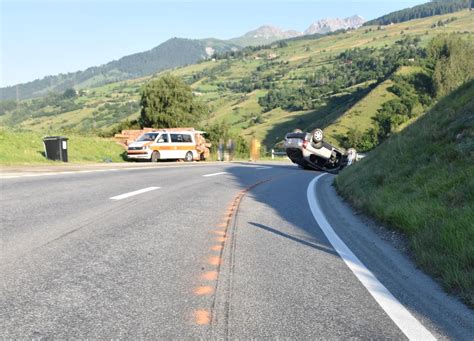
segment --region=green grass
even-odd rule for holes
[[[19,131],[17,132],[0,129],[0,165],[7,165],[51,164],[57,164],[60,162],[48,160],[44,156],[44,148],[42,140],[44,135],[37,132],[25,131]],[[64,134],[68,139],[68,158],[70,163],[99,162],[109,161],[116,162],[123,162],[124,160],[122,156],[125,151],[122,147],[112,140],[95,137],[82,136],[75,134]]]
[[[343,171],[336,179],[336,185],[341,194],[356,206],[385,224],[406,233],[416,261],[424,270],[440,280],[445,289],[460,296],[470,307],[474,307],[474,118],[474,82],[471,82],[448,97],[442,100],[430,111],[404,130],[390,138],[359,163]]]
[[[398,97],[387,89],[393,85],[393,81],[389,79],[380,84],[374,89],[367,94],[364,98],[359,101],[336,120],[324,128],[324,132],[331,142],[337,142],[340,136],[345,136],[351,128],[363,132],[368,129],[375,126],[373,119],[377,113],[377,111],[385,102]],[[422,68],[417,66],[403,66],[395,74],[405,76],[416,73],[423,72]],[[403,126],[404,128],[407,124]]]

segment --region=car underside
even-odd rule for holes
[[[314,129],[311,133],[307,133],[300,131],[291,132],[286,135],[284,144],[287,155],[291,161],[305,169],[312,169],[332,173],[336,173],[344,167],[353,163],[356,159],[356,151],[353,149],[346,150],[337,148],[328,143],[323,140],[323,134],[321,129]]]

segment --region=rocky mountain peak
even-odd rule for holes
[[[341,29],[346,29],[357,28],[361,26],[365,21],[365,19],[358,15],[353,16],[342,19],[340,18],[328,18],[317,21],[311,24],[304,32],[305,35],[314,34],[318,33],[322,34],[335,31]]]
[[[264,25],[256,29],[248,32],[243,37],[252,38],[261,38],[270,40],[273,39],[280,39],[289,38],[302,35],[302,33],[294,30],[285,31],[277,27],[269,25]]]

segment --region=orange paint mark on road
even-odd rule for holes
[[[220,257],[214,256],[213,257],[209,257],[208,262],[209,264],[214,265],[220,265],[221,261]]]
[[[220,223],[222,224],[218,224],[217,227],[220,228],[227,228],[227,223]]]
[[[216,271],[208,271],[210,272],[206,272],[201,275],[201,279],[207,281],[211,281],[216,280],[218,276],[218,272]]]
[[[211,231],[211,233],[222,236],[225,236],[226,232],[225,234],[225,231]]]
[[[210,250],[215,251],[221,251],[223,247],[221,246],[223,245],[215,245],[211,247]]]
[[[225,242],[226,238],[224,237],[218,237],[214,239],[216,240],[214,241],[221,242]]]
[[[200,296],[205,295],[209,295],[213,293],[214,292],[214,288],[210,286],[200,286],[202,287],[197,287],[194,291],[195,294]]]
[[[209,311],[201,309],[199,310],[194,311],[194,318],[195,322],[199,325],[206,325],[210,324],[211,319],[211,315]]]

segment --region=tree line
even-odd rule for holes
[[[363,26],[376,25],[387,25],[393,23],[399,23],[421,18],[428,17],[456,12],[471,7],[471,0],[434,0],[428,3],[390,13],[374,20],[367,21]]]
[[[315,72],[304,77],[304,85],[297,87],[282,87],[275,84],[267,87],[271,90],[264,96],[259,98],[259,103],[264,112],[272,110],[279,107],[288,111],[298,111],[315,109],[321,105],[327,97],[355,85],[370,81],[382,82],[401,66],[409,64],[411,60],[425,57],[425,50],[418,46],[421,39],[408,36],[396,42],[393,47],[386,49],[367,48],[346,50],[337,56],[332,64],[320,67]]]

